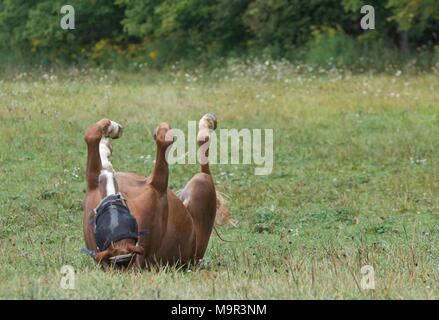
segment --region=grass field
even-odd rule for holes
[[[0,83],[0,298],[51,299],[181,299],[303,299],[307,298],[330,299],[439,299],[439,78],[437,73],[417,75],[351,75],[339,72],[300,72],[295,69],[263,65],[248,69],[238,69],[213,75],[175,73],[126,75],[96,70],[8,75]],[[203,266],[192,269],[163,268],[156,272],[103,272],[79,248],[84,246],[82,232],[82,204],[85,188],[84,168],[86,156],[83,133],[87,126],[103,117],[109,117],[124,125],[126,130],[122,139],[114,142],[113,164],[117,170],[150,174],[155,150],[150,131],[161,121],[168,121],[173,127],[187,129],[187,120],[197,120],[208,111],[216,112],[220,128],[274,128],[274,170],[270,176],[253,176],[254,165],[217,165],[213,167],[218,190],[226,194],[237,226],[219,226],[223,238],[239,242],[223,242],[213,234]],[[173,165],[170,170],[170,187],[176,191],[199,169],[197,165]],[[76,290],[60,289],[61,265],[72,265],[76,271]],[[375,270],[376,290],[362,290],[360,268],[371,264]]]

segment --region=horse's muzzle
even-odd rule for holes
[[[127,254],[119,255],[111,257],[108,259],[107,263],[111,266],[118,268],[126,268],[130,266],[131,262],[133,262],[135,259],[136,253],[129,253]]]

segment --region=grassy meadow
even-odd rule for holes
[[[174,71],[130,74],[99,70],[70,70],[62,72],[38,72],[7,74],[0,81],[0,299],[344,299],[439,299],[439,73],[414,74],[396,73],[355,75],[337,70],[325,71],[300,69],[292,66],[266,63],[247,67],[233,67],[211,73]],[[254,165],[212,165],[218,189],[227,196],[236,226],[219,226],[218,230],[224,238],[236,242],[223,242],[213,233],[203,266],[185,270],[167,266],[157,271],[122,273],[117,271],[103,272],[79,249],[84,245],[82,231],[82,205],[85,189],[85,168],[86,152],[83,134],[88,125],[106,116],[125,126],[124,136],[113,143],[114,151],[112,161],[115,169],[149,175],[155,152],[151,131],[160,121],[168,121],[173,127],[187,130],[187,120],[197,120],[208,111],[217,113],[220,128],[274,128],[274,169],[270,176],[254,176]],[[198,169],[198,165],[173,165],[170,169],[170,188],[177,192]],[[60,268],[67,263],[76,269],[76,290],[65,290],[60,287]],[[375,271],[376,290],[361,290],[361,268],[371,264]]]

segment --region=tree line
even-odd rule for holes
[[[357,47],[360,52],[365,48],[378,46],[405,54],[422,50],[433,51],[439,49],[439,0],[320,0],[76,0],[68,2],[75,8],[75,30],[60,29],[61,9],[66,0],[0,0],[0,47],[2,51],[25,56],[33,56],[50,61],[72,61],[93,60],[97,61],[122,57],[127,60],[160,64],[181,60],[207,61],[222,57],[253,55],[264,55],[273,58],[294,58],[302,56],[321,43],[323,48],[313,53],[324,56],[324,51],[333,49],[332,56]],[[361,8],[364,4],[372,5],[375,9],[375,29],[366,31],[360,28]]]

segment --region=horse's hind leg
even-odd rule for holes
[[[199,131],[197,137],[197,142],[199,146],[201,165],[201,172],[211,175],[208,159],[209,155],[210,137],[210,132],[216,129],[217,125],[217,119],[215,115],[211,113],[207,113],[201,118],[199,122]]]
[[[192,216],[194,223],[196,235],[196,260],[201,259],[206,251],[215,220],[216,208],[216,192],[208,161],[209,143],[210,132],[216,128],[216,117],[212,114],[207,114],[199,121],[199,131],[197,139],[202,154],[201,159],[201,172],[196,174],[187,184],[184,189],[179,192],[179,196]]]
[[[181,192],[183,202],[193,218],[196,236],[196,257],[197,261],[203,257],[208,245],[209,240],[214,224],[216,212],[216,193],[214,183],[211,175],[202,172],[196,174],[187,184]]]

